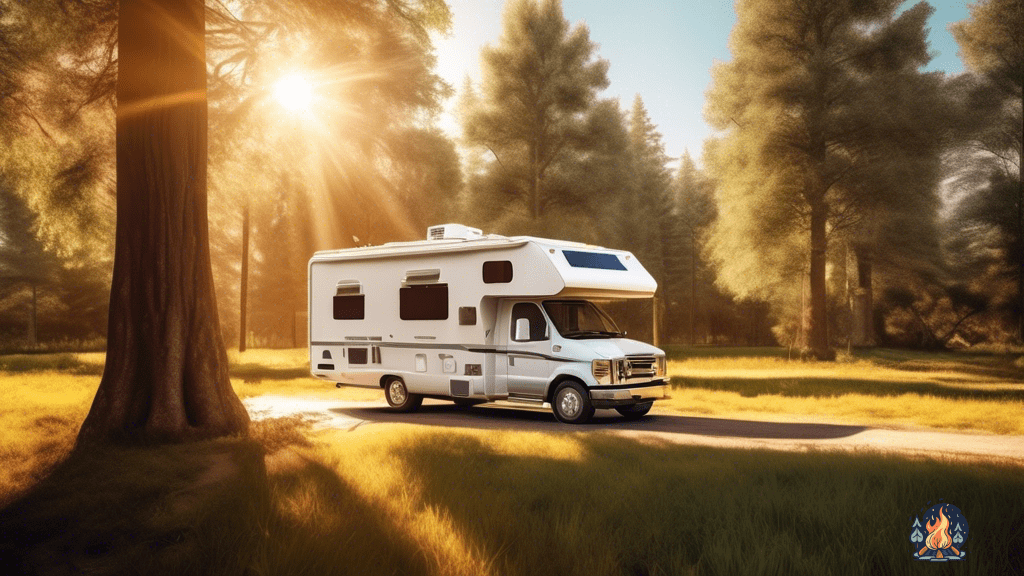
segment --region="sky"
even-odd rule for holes
[[[622,107],[628,111],[637,93],[642,97],[651,119],[662,135],[668,155],[675,158],[688,151],[695,160],[700,159],[704,141],[714,133],[703,119],[705,93],[709,87],[711,66],[717,61],[729,61],[728,38],[736,19],[732,0],[563,0],[564,15],[571,25],[582,23],[588,27],[591,41],[598,45],[596,55],[610,62],[609,77],[610,85],[601,95],[606,98],[618,98]],[[450,37],[434,39],[438,58],[438,73],[456,90],[460,90],[467,75],[476,83],[480,78],[480,51],[483,46],[496,43],[500,35],[504,0],[448,0],[454,16]],[[968,17],[967,2],[933,0],[934,13],[929,21],[929,38],[933,59],[925,69],[943,71],[954,76],[964,70],[948,25]],[[440,124],[451,136],[458,136],[459,129],[451,113],[457,99],[456,95],[449,100]],[[916,3],[907,1],[904,10]]]

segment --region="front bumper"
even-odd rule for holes
[[[626,385],[593,387],[589,387],[591,402],[595,408],[612,408],[620,406],[626,406],[649,401],[666,398],[666,384],[664,380],[657,380],[652,382]]]

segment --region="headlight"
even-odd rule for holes
[[[615,361],[616,368],[617,366],[616,372],[618,377],[618,381],[625,382],[631,375],[630,366],[629,368],[628,360],[624,359],[619,359]]]
[[[667,370],[667,361],[666,356],[656,356],[657,363],[656,374],[658,376],[666,376]]]
[[[592,373],[598,384],[605,385],[611,384],[613,380],[612,373],[612,364],[610,360],[592,360]]]

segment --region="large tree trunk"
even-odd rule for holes
[[[831,360],[835,358],[834,352],[829,348],[827,325],[826,259],[827,249],[826,224],[828,208],[823,198],[811,204],[810,238],[811,242],[809,275],[810,295],[806,353],[813,358],[821,360]]]
[[[79,434],[79,442],[115,442],[148,443],[202,439],[247,431],[249,418],[230,385],[226,355],[220,331],[209,256],[206,187],[207,131],[203,0],[121,0],[118,39],[119,63],[117,125],[117,218],[115,260],[111,292],[106,365],[99,389]]]

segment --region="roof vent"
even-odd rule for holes
[[[442,240],[455,239],[468,240],[482,238],[483,236],[482,231],[478,229],[469,227],[459,224],[447,224],[429,227],[427,233],[427,240]]]

